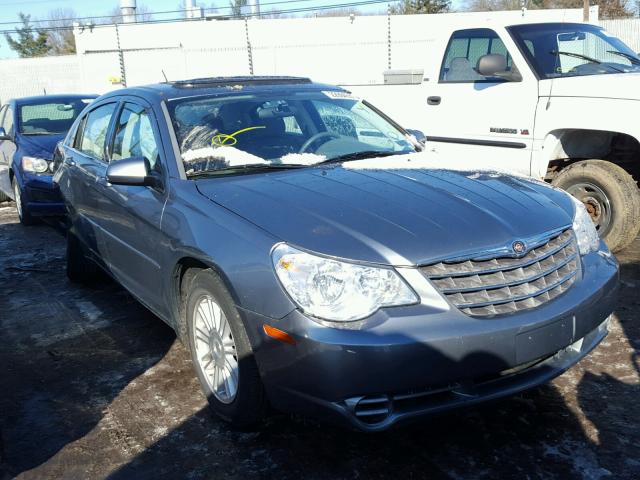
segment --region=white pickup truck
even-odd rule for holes
[[[435,46],[441,53],[441,64],[427,66],[424,72],[424,80],[415,85],[382,85],[348,86],[349,90],[378,107],[404,126],[426,132],[427,149],[446,165],[460,164],[501,170],[545,179],[565,189],[584,202],[600,233],[615,252],[633,242],[640,228],[640,134],[640,57],[621,41],[597,26],[581,23],[528,23],[523,18],[522,23],[510,25],[485,23],[454,29]]]

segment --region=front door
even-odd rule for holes
[[[167,246],[160,227],[166,195],[166,189],[146,186],[129,186],[109,184],[104,177],[97,180],[103,196],[104,227],[106,231],[107,251],[106,260],[112,273],[116,279],[150,308],[161,315],[168,317],[162,289],[162,275],[159,262],[159,250]],[[139,100],[124,102],[119,110],[114,126],[109,148],[110,163],[133,157],[144,157],[149,163],[150,169],[163,178],[165,172],[164,163],[160,155],[159,138],[156,121],[150,108]]]
[[[490,54],[505,56],[507,71],[517,70],[514,58],[503,41],[494,30],[483,28],[456,31],[452,34],[445,52],[438,83],[431,91],[428,100],[426,133],[432,150],[445,162],[449,161],[475,169],[499,169],[529,175],[533,137],[535,112],[538,96],[537,83],[523,64],[519,71],[525,78],[521,81],[508,81],[498,77],[485,77],[478,72],[478,62],[482,56]],[[516,52],[518,61],[522,57]]]

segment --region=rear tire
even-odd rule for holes
[[[185,309],[189,348],[196,373],[211,408],[217,415],[237,428],[249,428],[260,422],[265,416],[268,404],[262,383],[245,328],[231,296],[219,276],[209,269],[199,271],[193,276],[187,275],[189,284],[183,286],[185,293]]]
[[[83,246],[76,236],[69,230],[67,233],[67,244],[66,267],[67,277],[73,282],[86,284],[94,282],[98,279],[101,273],[97,264],[87,257]]]
[[[552,181],[553,185],[562,188],[584,203],[595,224],[599,234],[613,252],[622,250],[634,241],[640,230],[640,191],[634,179],[623,168],[610,162],[599,160],[585,160],[573,164],[560,172]]]
[[[27,226],[33,225],[37,223],[37,219],[33,217],[30,213],[26,204],[23,204],[23,197],[22,193],[18,184],[14,178],[12,181],[12,186],[13,188],[16,206],[17,211],[21,224]]]

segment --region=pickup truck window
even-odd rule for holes
[[[454,32],[451,37],[445,53],[439,79],[440,83],[466,83],[482,81],[502,81],[493,77],[486,77],[478,73],[477,66],[479,59],[483,56],[489,54],[499,54],[506,57],[508,70],[512,67],[512,59],[504,44],[495,31],[488,29],[468,29]]]
[[[539,79],[546,79],[573,76],[634,72],[640,71],[640,58],[618,38],[612,36],[599,27],[587,24],[557,23],[543,23],[512,26],[507,29]]]

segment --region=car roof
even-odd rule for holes
[[[113,91],[102,97],[129,95],[139,96],[151,100],[163,100],[210,95],[226,95],[236,93],[258,93],[288,91],[293,87],[297,90],[307,90],[346,91],[342,88],[332,85],[317,83],[307,78],[302,77],[268,76],[236,76],[232,77],[215,77],[170,81],[154,84],[127,88]]]
[[[98,95],[94,94],[54,94],[50,95],[44,95],[24,97],[12,99],[7,103],[11,102],[17,105],[31,105],[45,103],[49,103],[60,102],[79,99],[90,99],[97,98]]]

